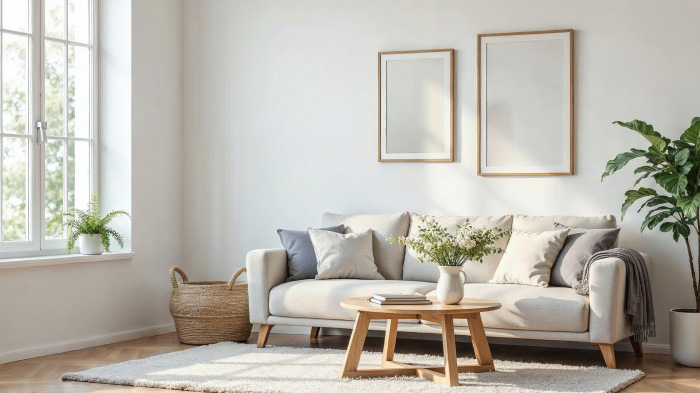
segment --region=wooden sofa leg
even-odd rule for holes
[[[271,329],[274,325],[262,324],[261,323],[258,336],[257,347],[259,348],[263,348],[266,346],[269,336]]]
[[[636,358],[643,358],[643,349],[642,344],[636,341],[635,341],[633,336],[630,336],[630,341],[634,351]]]
[[[316,326],[312,327],[311,326],[310,339],[312,339],[313,340],[318,338],[320,330],[320,327],[314,327]]]
[[[614,344],[599,344],[599,346],[607,367],[612,369],[616,369],[616,362],[614,348]]]

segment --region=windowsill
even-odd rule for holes
[[[42,256],[19,258],[14,258],[0,259],[0,270],[5,269],[56,265],[105,261],[128,260],[133,259],[136,254],[133,252],[117,252],[113,253],[107,253],[100,255],[88,255],[74,254],[64,255]]]

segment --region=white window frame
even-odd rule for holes
[[[85,44],[68,40],[68,0],[64,0],[64,40],[44,37],[44,0],[29,0],[31,33],[26,33],[0,28],[0,49],[2,40],[1,34],[5,31],[29,38],[30,47],[29,66],[30,70],[29,91],[31,99],[28,117],[28,135],[20,135],[28,139],[29,158],[27,187],[28,203],[27,241],[5,242],[0,241],[0,259],[49,255],[65,253],[66,239],[45,239],[46,226],[45,219],[45,194],[44,189],[45,167],[45,143],[40,143],[40,136],[36,126],[41,121],[45,121],[44,104],[44,43],[46,39],[66,45],[64,56],[64,77],[67,77],[67,49],[69,44],[90,49],[91,89],[91,136],[86,138],[48,136],[47,140],[80,141],[91,141],[91,166],[90,193],[98,191],[99,155],[99,105],[98,101],[99,93],[99,28],[98,17],[99,13],[97,0],[90,0],[90,44]],[[64,83],[64,127],[67,127],[67,94],[68,79]],[[64,155],[64,196],[66,191],[67,151]],[[2,142],[0,137],[0,155],[2,151]],[[66,198],[64,197],[64,212],[66,210]],[[0,160],[0,175],[2,168],[2,160]],[[0,203],[0,215],[2,207]]]

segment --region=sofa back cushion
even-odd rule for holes
[[[577,288],[580,284],[586,264],[592,255],[596,253],[614,248],[621,228],[607,229],[587,229],[572,227],[567,227],[560,224],[556,223],[553,229],[556,230],[565,228],[569,228],[569,233],[565,243],[551,271],[550,286],[562,286],[566,287]]]
[[[447,228],[450,233],[454,233],[459,225],[463,225],[468,217],[472,226],[479,227],[510,229],[512,225],[513,216],[507,215],[505,216],[475,216],[471,217],[463,216],[423,216],[428,219],[434,219],[442,226]],[[403,269],[403,280],[437,282],[440,274],[437,264],[427,261],[420,264],[417,260],[417,255],[413,250],[407,249],[405,255]],[[482,263],[475,261],[467,261],[463,267],[468,283],[485,283],[492,278],[501,260],[502,253],[490,255],[484,258]],[[417,234],[420,226],[420,221],[415,217],[416,213],[411,213],[409,236]],[[496,246],[505,250],[510,238],[506,237],[497,241]]]
[[[408,232],[410,217],[408,212],[394,214],[380,215],[370,215],[366,214],[352,215],[325,213],[322,220],[324,227],[340,225],[345,225],[345,233],[357,233],[372,229],[373,235],[373,249],[374,259],[380,274],[387,280],[401,280],[402,276],[405,246],[397,244],[393,245],[386,240],[389,236],[406,236]]]
[[[552,216],[539,216],[519,215],[514,215],[513,222],[513,229],[528,232],[538,232],[551,231],[555,223],[558,223],[565,226],[589,229],[601,229],[616,228],[616,218],[612,215],[588,216],[564,216],[560,215]]]

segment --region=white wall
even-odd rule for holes
[[[679,135],[700,112],[700,29],[697,24],[700,2],[690,0],[667,2],[649,0],[605,1],[542,0],[518,1],[422,1],[354,0],[336,1],[276,0],[246,1],[186,0],[184,9],[183,90],[184,201],[183,257],[194,277],[226,279],[244,260],[247,250],[279,246],[276,228],[302,228],[318,224],[323,211],[380,213],[410,210],[426,213],[484,215],[508,213],[547,214],[619,214],[624,191],[634,183],[629,169],[600,184],[600,176],[608,159],[629,148],[646,146],[641,138],[610,123],[615,120],[645,119],[672,138]],[[548,178],[484,178],[476,176],[476,39],[478,33],[575,28],[576,85],[575,100],[575,176]],[[377,51],[428,48],[456,48],[456,163],[377,163]],[[639,233],[642,215],[631,212],[622,225],[621,244],[649,252],[657,259],[652,274],[659,335],[653,343],[668,344],[667,309],[692,305],[692,290],[684,248],[659,231]]]
[[[126,2],[119,0],[108,0],[100,3],[99,66],[99,133],[98,137],[99,145],[99,191],[101,206],[105,211],[119,209],[131,212],[132,144],[132,84],[131,1]],[[113,224],[117,230],[124,234],[125,248],[131,250],[131,222],[127,220],[115,220]]]
[[[131,312],[140,317],[147,324],[172,324],[172,319],[169,312],[169,299],[172,288],[168,276],[169,267],[181,264],[180,242],[182,201],[181,162],[181,78],[182,2],[178,0],[132,0],[132,188],[132,248],[137,254],[134,264],[134,270],[129,278],[139,282],[141,292],[132,295]]]
[[[126,208],[132,211],[131,244],[136,257],[129,261],[113,261],[0,270],[0,362],[159,333],[173,329],[168,307],[170,284],[167,275],[169,267],[180,263],[180,213],[182,209],[180,165],[181,161],[180,76],[182,6],[180,1],[164,0],[101,0],[102,14],[105,21],[101,38],[106,50],[101,59],[104,76],[102,106],[105,116],[101,119],[106,133],[103,144],[111,141],[120,148],[102,154],[102,193],[110,208]]]

